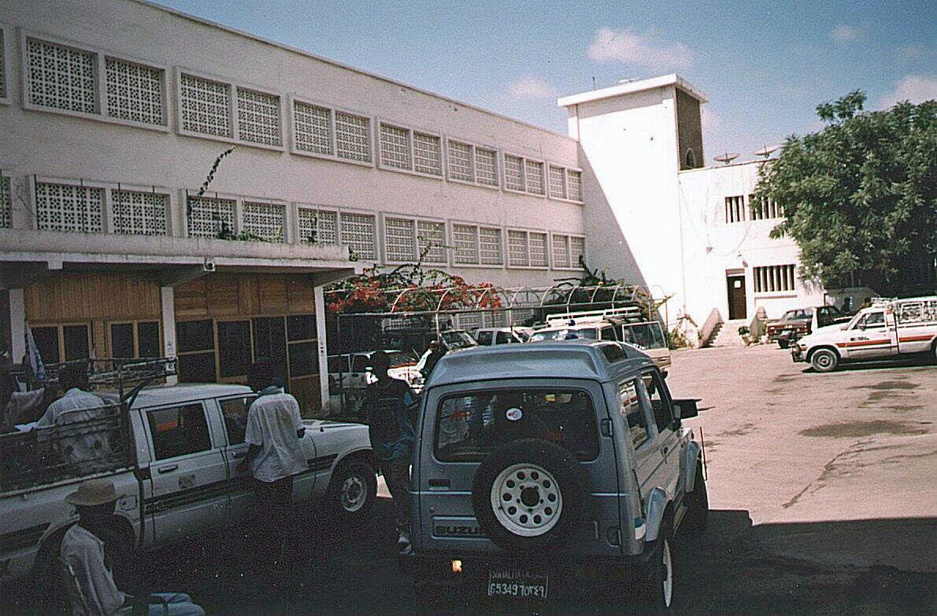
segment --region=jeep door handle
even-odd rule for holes
[[[246,457],[247,453],[246,451],[240,451],[242,452],[237,452],[233,454],[233,458],[236,459],[242,458]]]
[[[662,449],[663,450],[663,454],[666,455],[669,453],[669,447],[664,446]]]
[[[158,473],[163,474],[167,473],[172,472],[178,469],[178,465],[176,464],[158,468],[157,471]]]

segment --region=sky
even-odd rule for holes
[[[834,100],[858,89],[867,93],[866,110],[885,110],[901,99],[916,103],[937,98],[937,3],[932,0],[710,1],[547,1],[477,0],[462,3],[449,0],[386,1],[266,0],[155,0],[162,5],[411,86],[566,134],[566,111],[557,106],[557,98],[617,84],[621,79],[641,79],[676,73],[707,95],[709,102],[703,105],[704,147],[707,166],[721,153],[739,153],[741,160],[753,159],[755,150],[782,143],[790,134],[803,135],[823,128],[815,113],[816,105]]]

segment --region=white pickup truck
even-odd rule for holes
[[[795,362],[809,362],[816,372],[829,372],[835,370],[841,362],[871,360],[902,357],[911,354],[929,353],[937,359],[937,296],[904,299],[878,300],[870,307],[860,310],[849,323],[822,327],[792,344],[792,357]]]
[[[107,547],[118,559],[140,549],[153,549],[246,519],[255,498],[250,473],[236,470],[247,449],[244,439],[247,411],[255,395],[246,385],[185,384],[146,388],[122,403],[117,396],[102,396],[102,408],[94,411],[95,419],[0,435],[0,585],[15,581],[31,574],[50,577],[64,532],[77,521],[74,509],[63,498],[88,477],[106,477],[114,482],[119,498]],[[310,469],[296,477],[293,497],[296,504],[320,504],[353,522],[367,515],[376,497],[375,467],[366,425],[306,419],[302,444]],[[78,441],[91,442],[97,457],[75,461],[69,444]]]

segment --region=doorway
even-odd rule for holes
[[[746,283],[744,274],[740,275],[731,274],[727,273],[726,279],[728,294],[728,304],[729,320],[747,319]]]

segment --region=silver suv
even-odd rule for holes
[[[474,595],[525,601],[562,599],[590,587],[621,589],[622,580],[634,579],[643,596],[662,609],[673,605],[675,576],[672,542],[679,526],[696,533],[704,529],[709,511],[700,446],[683,420],[697,415],[697,400],[673,400],[661,373],[648,356],[631,346],[615,342],[577,341],[477,348],[443,357],[424,388],[411,481],[413,554],[403,562],[413,575],[418,602],[431,606],[452,595],[452,585]]]

